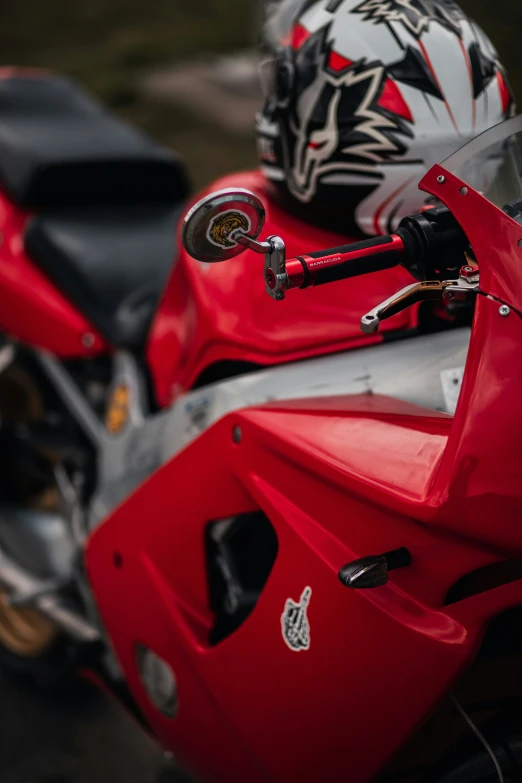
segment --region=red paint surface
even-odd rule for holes
[[[478,545],[460,543],[414,522],[431,514],[431,486],[451,436],[452,418],[387,399],[367,396],[274,404],[226,416],[162,469],[94,533],[87,550],[87,565],[102,615],[135,698],[160,741],[202,778],[223,783],[254,781],[336,783],[349,772],[351,783],[369,782],[452,685],[476,653],[488,618],[522,600],[522,582],[444,607],[444,595],[462,575],[497,559]],[[258,508],[267,513],[277,532],[279,547],[276,563],[254,612],[234,634],[213,648],[206,642],[213,619],[208,603],[202,542],[207,521]],[[179,682],[179,716],[166,720],[151,706],[140,682],[134,658],[135,641],[146,644],[169,662]],[[348,591],[336,580],[339,567],[357,557],[389,550],[406,545],[414,556],[411,567],[390,574],[390,584],[378,590]],[[280,619],[287,597],[297,600],[306,585],[313,588],[309,606],[310,650],[298,653],[289,650],[281,637]],[[123,568],[112,568],[114,550],[122,553]],[[232,427],[241,426],[241,444],[232,443]],[[289,753],[287,748],[306,748],[306,753]],[[374,710],[378,699],[389,708]]]
[[[266,293],[263,270],[264,258],[250,250],[226,263],[200,264],[181,250],[152,327],[147,353],[159,404],[168,405],[180,391],[189,388],[203,370],[211,364],[225,359],[271,365],[357,347],[382,338],[378,336],[368,338],[361,334],[359,324],[361,315],[410,282],[411,278],[405,270],[398,268],[309,290],[289,292],[284,302],[275,302]],[[351,238],[306,224],[281,209],[272,201],[266,179],[259,172],[246,172],[225,177],[212,185],[205,193],[225,187],[244,187],[252,190],[262,198],[268,212],[262,236],[278,234],[285,238],[288,258],[347,243]],[[407,311],[385,322],[382,332],[410,327],[415,321],[415,311]]]
[[[379,106],[413,123],[413,117],[409,108],[396,82],[390,78],[387,78],[384,85],[381,95],[378,101]]]
[[[328,68],[333,71],[338,72],[342,71],[351,66],[353,62],[332,50],[329,55],[328,60]]]
[[[462,390],[449,441],[434,484],[431,504],[433,508],[432,522],[466,535],[473,535],[490,546],[520,556],[522,552],[520,521],[522,510],[522,453],[520,447],[520,433],[522,429],[522,411],[519,401],[519,391],[522,385],[522,356],[520,350],[522,338],[522,251],[518,244],[522,239],[522,227],[468,185],[467,196],[460,196],[460,190],[465,183],[437,165],[422,179],[421,187],[437,197],[450,208],[471,241],[480,271],[480,288],[487,296],[478,297],[474,325]],[[505,319],[498,314],[501,303],[509,304],[512,313]],[[447,178],[443,187],[435,180],[441,173]]]
[[[23,245],[24,228],[29,215],[16,207],[0,192],[0,233],[3,239],[0,249],[0,327],[2,331],[20,341],[49,351],[61,357],[74,357],[91,356],[107,349],[103,339],[92,326],[59,291],[52,282],[26,255]],[[83,347],[82,338],[87,333],[95,339],[91,348]]]
[[[496,76],[500,94],[503,114],[507,112],[512,102],[512,95],[510,89],[502,72],[498,70]]]
[[[311,34],[306,28],[299,24],[295,24],[292,29],[291,36],[291,45],[294,50],[297,50],[307,41]]]

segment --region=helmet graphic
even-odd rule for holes
[[[261,68],[267,103],[257,119],[258,148],[263,173],[273,182],[284,205],[309,220],[344,233],[382,234],[393,230],[404,215],[418,211],[428,198],[418,188],[419,179],[433,164],[444,159],[471,138],[508,117],[514,108],[512,94],[496,51],[484,32],[451,0],[272,0],[267,15],[264,38],[271,51]]]

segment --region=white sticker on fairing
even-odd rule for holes
[[[281,619],[282,636],[289,649],[293,651],[297,651],[308,650],[310,646],[310,628],[307,613],[307,609],[312,592],[311,587],[307,586],[303,591],[297,604],[290,598],[286,600],[284,609]]]
[[[449,414],[454,415],[460,394],[464,372],[464,367],[458,367],[441,371],[440,376],[446,410]]]

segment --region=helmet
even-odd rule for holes
[[[260,69],[267,103],[257,118],[258,149],[263,173],[274,185],[274,191],[285,207],[306,219],[342,233],[384,234],[393,230],[404,215],[418,211],[428,199],[417,187],[422,175],[435,163],[441,161],[474,136],[505,119],[514,109],[513,97],[497,53],[485,33],[451,0],[271,0],[268,5],[263,38],[267,54]]]

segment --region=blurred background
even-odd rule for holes
[[[252,54],[258,36],[261,0],[91,0],[75,3],[65,0],[2,0],[0,11],[0,63],[51,68],[74,77],[121,116],[130,120],[170,147],[179,150],[187,161],[194,185],[199,187],[221,174],[256,164],[252,116],[260,100]],[[522,3],[518,0],[461,0],[460,5],[483,26],[499,50],[517,97],[522,96],[522,60],[520,37],[522,26]]]
[[[130,120],[167,146],[179,151],[187,162],[194,186],[198,188],[224,173],[256,165],[252,116],[261,99],[256,79],[255,46],[259,30],[260,0],[85,0],[2,0],[0,7],[0,64],[45,67],[70,75],[124,119]],[[189,781],[118,707],[99,695],[73,695],[58,703],[19,684],[5,681],[0,674],[0,780],[4,783],[177,783]],[[522,98],[522,3],[518,0],[461,0],[460,5],[483,26],[497,47],[519,102]]]

